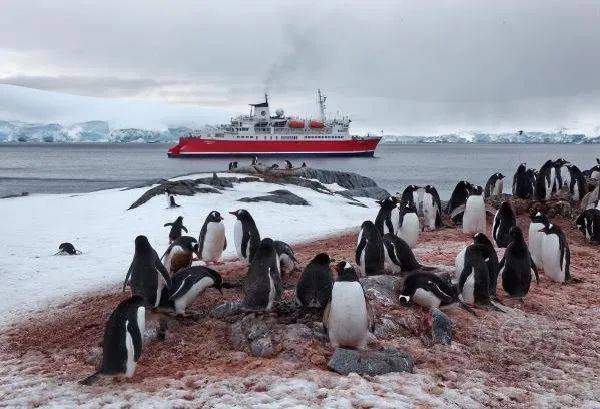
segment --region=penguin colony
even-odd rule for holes
[[[527,242],[517,223],[510,201],[503,201],[492,221],[492,241],[487,235],[485,198],[502,195],[504,174],[495,173],[488,180],[484,188],[464,180],[458,182],[445,209],[435,187],[410,185],[400,194],[377,201],[381,208],[374,219],[364,221],[358,233],[354,265],[343,259],[331,267],[335,261],[326,253],[318,253],[303,270],[295,288],[295,301],[300,307],[319,310],[332,347],[364,349],[373,337],[375,319],[360,281],[361,277],[383,274],[396,274],[406,277],[398,290],[398,302],[406,307],[416,304],[426,308],[440,308],[457,305],[476,315],[474,308],[505,312],[497,292],[498,280],[507,296],[522,302],[541,271],[551,280],[562,283],[578,282],[570,274],[570,250],[564,233],[541,212],[532,211]],[[143,348],[146,317],[160,315],[159,339],[167,329],[165,317],[171,314],[180,319],[185,318],[189,306],[210,287],[220,291],[241,285],[227,283],[213,267],[220,265],[223,252],[228,246],[221,212],[214,210],[206,216],[197,239],[190,236],[181,216],[164,226],[169,228],[169,245],[161,258],[143,234],[135,238],[133,258],[125,277],[123,291],[130,286],[131,296],[117,305],[105,325],[102,360],[98,370],[80,383],[91,384],[100,376],[133,376]],[[272,310],[283,294],[282,276],[295,270],[300,265],[288,243],[261,237],[255,221],[246,209],[229,212],[235,218],[234,245],[239,259],[247,263],[248,269],[242,284],[242,307],[245,312],[267,312]],[[514,174],[512,188],[514,197],[549,200],[560,191],[566,191],[572,201],[581,200],[589,191],[583,172],[563,159],[548,160],[538,172],[522,163]],[[433,268],[421,265],[412,250],[417,244],[421,230],[447,228],[442,219],[442,213],[454,224],[461,224],[464,233],[472,234],[472,242],[457,254],[454,275],[436,275]],[[591,243],[600,243],[600,212],[597,199],[577,218],[576,225]],[[598,164],[586,172],[588,176],[600,176],[600,160]],[[63,253],[74,254],[73,246],[60,245]],[[496,248],[506,248],[500,261]],[[237,162],[231,162],[228,169],[237,169]],[[567,177],[562,177],[562,168],[567,168]],[[169,194],[169,206],[174,203],[173,196]],[[286,160],[286,169],[293,166]]]

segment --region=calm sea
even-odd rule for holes
[[[151,179],[172,177],[193,172],[226,170],[229,159],[169,159],[166,155],[168,144],[46,144],[0,144],[0,196],[24,192],[35,193],[73,193],[136,185]],[[401,191],[408,183],[423,185],[429,183],[435,185],[443,198],[447,198],[457,181],[464,178],[483,185],[492,173],[499,171],[510,177],[505,184],[505,191],[509,190],[514,171],[519,163],[526,161],[529,167],[538,167],[549,158],[563,157],[584,169],[591,167],[600,155],[600,145],[535,145],[513,144],[381,144],[374,158],[321,158],[293,159],[298,163],[305,161],[312,167],[355,172],[372,178],[381,186],[392,192]],[[268,163],[284,160],[267,158],[262,161]]]

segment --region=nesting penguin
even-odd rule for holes
[[[579,230],[583,233],[588,241],[593,244],[600,244],[600,210],[596,209],[588,209],[578,216],[576,220],[576,225]]]
[[[241,209],[230,213],[237,218],[234,229],[234,240],[238,257],[249,262],[252,261],[254,255],[261,241],[259,232],[254,220],[248,211],[244,209]]]
[[[550,223],[539,231],[544,233],[541,248],[541,260],[544,272],[551,280],[562,283],[571,281],[570,270],[570,250],[565,235],[557,225]]]
[[[576,166],[571,164],[566,165],[569,172],[569,192],[571,199],[577,201],[581,200],[586,193],[586,181],[584,176],[580,169]]]
[[[201,294],[208,288],[212,287],[222,292],[223,281],[221,276],[215,271],[209,268],[202,266],[194,266],[181,269],[174,274],[171,279],[172,283],[171,287],[161,298],[159,306],[173,309],[178,316],[184,316],[187,307],[195,301],[197,297]]]
[[[164,266],[171,276],[181,269],[191,266],[194,254],[198,255],[198,242],[194,237],[188,236],[181,236],[170,244],[160,259],[164,259]]]
[[[420,222],[415,205],[411,202],[400,202],[399,217],[397,236],[406,241],[411,248],[413,248],[417,242],[421,231],[421,227]]]
[[[504,200],[497,211],[493,221],[492,236],[498,248],[506,248],[511,241],[511,237],[509,233],[512,227],[516,226],[516,217],[509,202]]]
[[[473,186],[470,190],[470,194],[467,199],[463,216],[462,224],[464,233],[468,233],[485,232],[487,223],[486,220],[486,213],[485,204],[483,196],[483,190],[481,186]]]
[[[323,314],[323,324],[328,333],[330,342],[334,348],[341,347],[355,349],[364,349],[368,342],[370,335],[369,331],[373,329],[373,321],[369,304],[355,270],[348,262],[341,262],[336,266],[337,274],[337,279],[333,285],[331,299]]]
[[[279,299],[283,291],[281,280],[280,265],[277,253],[273,244],[273,240],[269,238],[265,238],[260,242],[255,254],[250,264],[248,272],[245,278],[243,289],[244,296],[243,305],[246,309],[253,310],[263,310],[270,311],[273,307],[275,301]]]
[[[285,160],[286,165],[286,169],[292,169],[293,167],[292,163],[288,160]]]
[[[164,286],[171,287],[171,278],[161,261],[157,253],[151,246],[146,237],[141,235],[136,237],[135,242],[135,251],[133,259],[127,272],[123,287],[124,292],[128,281],[130,284],[132,295],[140,295],[145,301],[145,305],[155,307],[159,306],[160,297]]]
[[[402,305],[409,306],[415,303],[425,308],[436,308],[448,306],[457,303],[463,304],[458,297],[457,290],[448,277],[439,276],[430,272],[417,272],[408,275],[405,280],[401,291],[399,295],[399,300]],[[467,306],[467,310],[472,311]]]
[[[143,336],[145,329],[145,302],[143,297],[138,295],[133,296],[119,303],[110,316],[106,324],[102,345],[103,351],[101,365],[97,372],[81,381],[80,384],[91,385],[100,375],[133,377],[137,363],[142,353],[143,341]]]
[[[355,254],[355,260],[363,275],[374,275],[381,274],[384,268],[384,250],[382,237],[374,224],[370,221],[366,221],[362,223],[360,232],[358,237],[357,246]]]
[[[533,176],[533,181],[531,175],[529,175],[527,170],[526,163],[521,163],[518,167],[513,177],[512,192],[515,197],[522,199],[527,199],[533,196],[534,189],[533,188],[535,181],[535,176]]]
[[[296,265],[300,262],[295,258],[295,254],[292,248],[286,243],[282,241],[276,240],[272,242],[279,258],[280,265],[280,269],[282,276],[291,273],[296,267]]]
[[[549,160],[542,165],[536,178],[534,194],[536,199],[541,200],[549,200],[555,190],[556,178],[556,174],[555,161]]]
[[[325,253],[320,253],[311,260],[304,270],[298,282],[296,289],[296,301],[300,306],[310,308],[325,308],[331,299],[333,283],[333,276],[330,267],[330,263],[334,261]]]
[[[531,220],[528,231],[528,249],[531,255],[532,260],[537,269],[543,268],[542,261],[542,245],[544,234],[541,230],[550,223],[548,219],[542,212],[537,212],[530,215]]]
[[[199,235],[198,244],[198,258],[206,263],[215,263],[220,261],[223,252],[227,247],[227,243],[225,235],[225,227],[223,221],[224,219],[218,211],[211,211],[206,218]]]
[[[503,180],[505,176],[501,173],[496,173],[491,176],[486,183],[484,191],[484,198],[501,195],[503,192]]]
[[[396,198],[392,196],[388,196],[387,198],[375,201],[381,206],[375,220],[375,225],[381,235],[388,233],[396,233],[398,229],[399,217],[399,212]]]
[[[527,244],[525,242],[522,231],[519,227],[515,226],[510,229],[510,233],[511,240],[500,263],[500,274],[502,277],[502,286],[505,292],[512,297],[518,298],[522,298],[528,293],[533,275],[539,284],[539,278],[537,269],[531,258]]]
[[[436,188],[431,185],[425,185],[423,194],[422,203],[424,221],[424,225],[431,230],[437,229],[443,227],[442,216],[442,207],[440,198]]]
[[[385,269],[395,274],[405,272],[417,270],[423,267],[417,260],[409,245],[404,240],[393,234],[389,233],[383,236],[385,259],[384,265]]]
[[[456,211],[460,206],[465,205],[470,194],[472,184],[465,180],[461,180],[456,185],[447,204],[446,213],[450,215]]]
[[[175,240],[182,236],[182,231],[185,231],[185,233],[189,233],[188,232],[187,228],[183,225],[183,218],[184,217],[180,216],[174,221],[169,223],[164,223],[164,227],[172,226],[171,227],[169,234],[169,243],[171,243]]]

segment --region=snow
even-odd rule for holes
[[[307,188],[260,182],[238,183],[219,194],[214,193],[191,196],[178,196],[177,201],[182,207],[178,209],[167,209],[165,196],[157,196],[137,209],[125,210],[149,188],[126,190],[106,190],[83,194],[34,195],[27,197],[0,200],[0,214],[5,215],[0,243],[3,253],[0,263],[0,315],[5,323],[27,310],[44,308],[49,304],[64,301],[84,292],[104,289],[122,283],[133,254],[133,242],[136,235],[145,234],[160,255],[168,245],[168,230],[163,225],[182,215],[190,236],[197,237],[205,218],[211,210],[218,210],[225,218],[226,235],[229,245],[223,256],[229,259],[235,255],[233,236],[234,217],[227,212],[243,208],[247,209],[254,217],[262,237],[270,237],[292,243],[303,242],[313,238],[334,234],[359,225],[373,214],[373,210],[348,204],[348,199],[338,195],[325,195]],[[312,206],[293,206],[268,202],[248,203],[236,202],[238,198],[262,195],[270,191],[285,188],[309,201]],[[54,256],[59,244],[66,241],[71,242],[84,254],[80,256]],[[369,206],[377,206],[372,199],[362,200]],[[213,174],[197,174],[186,178],[206,177]]]

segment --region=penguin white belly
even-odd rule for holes
[[[215,262],[220,260],[222,254],[225,241],[225,233],[224,224],[222,223],[211,222],[207,224],[207,229],[204,238],[202,253],[202,260],[211,262]]]
[[[420,230],[420,223],[418,217],[415,213],[409,213],[404,216],[402,225],[399,229],[398,234],[399,237],[406,241],[410,248],[413,248],[417,241],[419,236]]]
[[[465,211],[463,217],[463,233],[476,233],[478,232],[485,233],[486,231],[485,204],[481,195],[473,195],[468,197],[465,208]]]
[[[273,278],[271,274],[271,270],[272,269],[268,268],[269,286],[270,286],[269,291],[269,298],[268,304],[265,310],[269,311],[272,309],[276,294],[275,284]]]
[[[391,210],[390,217],[393,231],[389,232],[390,233],[397,234],[398,229],[399,225],[399,210],[396,206],[395,208]]]
[[[550,176],[549,180],[545,180],[546,192],[545,199],[548,200],[551,198],[555,183],[555,169],[551,167],[550,172]]]
[[[530,223],[528,237],[529,250],[533,261],[537,268],[543,268],[542,262],[541,251],[542,241],[545,235],[545,234],[538,231],[545,226],[541,223]]]
[[[463,287],[462,294],[461,292],[462,300],[466,303],[470,303],[470,304],[474,303],[474,287],[475,273],[473,268],[471,272],[471,273],[467,279]]]
[[[362,238],[363,232],[363,230],[361,229],[358,235],[357,243],[357,247],[360,242]]]
[[[366,276],[366,266],[365,264],[366,252],[368,241],[367,241],[365,246],[362,251],[360,257],[360,270],[363,276]]]
[[[138,307],[137,314],[136,318],[137,320],[138,327],[140,331],[140,335],[142,336],[142,340],[145,330],[145,307]]]
[[[132,337],[128,329],[128,320],[126,320],[124,326],[125,324],[125,344],[127,357],[126,358],[126,368],[125,377],[132,377],[135,371],[136,367],[136,363],[134,359],[135,354],[133,342]]]
[[[425,193],[423,197],[423,208],[424,222],[427,227],[432,230],[435,229],[435,223],[437,214],[437,210],[434,206],[433,199],[431,194]]]
[[[295,264],[294,262],[287,254],[283,253],[280,257],[280,268],[282,272],[287,274],[287,273],[291,272],[295,268]]]
[[[564,282],[565,280],[564,270],[560,262],[560,250],[558,237],[554,234],[550,234],[548,235],[544,235],[542,245],[542,263],[544,268],[544,272],[551,280],[558,282]]]
[[[441,300],[431,292],[426,290],[422,288],[418,288],[415,292],[413,297],[413,301],[417,304],[426,308],[437,308],[441,305]]]
[[[242,222],[238,220],[236,220],[234,227],[234,240],[237,254],[240,259],[244,258],[242,254],[242,247],[243,227]]]
[[[459,279],[462,272],[464,268],[465,261],[466,247],[465,247],[458,253],[455,259],[455,279]]]
[[[495,183],[493,187],[492,194],[494,196],[501,195],[503,192],[503,181],[502,179],[498,179]]]
[[[596,179],[600,179],[600,172],[598,171],[593,171],[591,174],[591,178]]]
[[[182,296],[175,300],[174,304],[176,313],[181,315],[185,314],[186,307],[195,301],[195,299],[208,287],[214,284],[214,280],[209,277],[204,277],[192,286],[189,291],[182,295]]]
[[[368,335],[368,314],[363,289],[359,282],[354,281],[352,282],[336,282],[333,287],[328,324],[328,330],[330,341],[334,347],[342,346],[345,347],[362,349],[366,346]]]
[[[580,199],[579,192],[579,187],[578,183],[575,183],[573,187],[573,192],[572,197],[574,200],[578,200]]]

